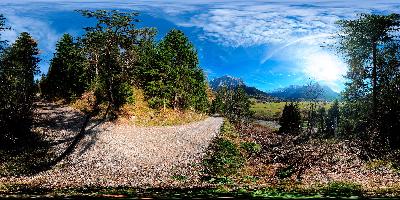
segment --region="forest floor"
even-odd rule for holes
[[[124,124],[118,124],[111,122],[90,122],[86,129],[85,135],[76,146],[71,154],[47,170],[32,174],[14,176],[12,172],[14,166],[4,166],[6,162],[0,165],[0,169],[4,168],[3,173],[0,177],[0,185],[15,184],[28,185],[32,187],[49,188],[94,187],[155,187],[202,186],[199,174],[202,170],[201,160],[211,142],[217,135],[223,122],[222,118],[209,117],[205,120],[184,125],[159,127],[141,127]],[[83,114],[68,106],[42,102],[37,104],[37,108],[35,112],[35,124],[34,131],[42,136],[49,146],[44,157],[55,157],[61,154],[71,143],[82,125],[84,118]]]

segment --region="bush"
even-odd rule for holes
[[[261,150],[261,145],[253,142],[245,142],[241,143],[241,148],[245,150],[248,154],[256,154],[260,152]]]
[[[229,119],[231,122],[235,122],[246,121],[252,117],[253,113],[250,109],[251,103],[245,91],[242,87],[232,89],[228,89],[225,87],[223,87],[218,90],[216,97],[213,101],[211,105],[211,109],[210,110],[214,113],[218,113]]]
[[[291,176],[292,176],[295,171],[294,167],[292,166],[286,166],[288,167],[281,168],[277,170],[276,175],[278,178],[282,179],[287,178]]]
[[[281,118],[279,119],[279,123],[281,126],[279,130],[279,132],[283,133],[287,133],[298,134],[301,132],[301,117],[297,102],[296,104],[292,102],[290,104],[286,104],[283,110]]]
[[[360,185],[353,183],[343,182],[333,181],[335,182],[331,182],[324,187],[323,186],[322,191],[325,195],[330,196],[337,196],[346,197],[355,196],[359,196],[362,194],[362,190],[361,185]]]
[[[231,141],[227,139],[223,138],[218,138],[213,145],[213,154],[209,158],[205,159],[206,170],[209,174],[219,176],[227,176],[231,175],[236,174],[238,170],[244,165],[244,161],[237,145]]]
[[[89,113],[89,112],[93,111],[96,101],[96,97],[94,93],[94,92],[89,91],[82,94],[81,98],[76,100],[76,101],[72,103],[72,107],[81,111],[85,113]]]

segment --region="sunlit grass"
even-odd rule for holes
[[[254,117],[258,119],[271,120],[278,120],[281,115],[282,111],[284,107],[288,102],[272,102],[260,103],[256,102],[252,104],[251,109],[254,113]],[[310,108],[310,106],[311,102],[307,101],[303,101],[305,102],[299,102],[298,104],[301,112],[304,117],[306,113]],[[317,105],[317,109],[320,105],[321,106],[325,107],[326,110],[330,108],[331,104],[331,102],[318,102]]]
[[[134,104],[127,104],[123,106],[120,112],[120,117],[119,121],[123,123],[133,124],[140,126],[165,126],[180,125],[198,121],[205,119],[207,115],[203,113],[199,113],[191,110],[176,110],[169,108],[154,109],[149,106],[146,100],[142,90],[135,88],[133,92],[134,100]]]

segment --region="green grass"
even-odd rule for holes
[[[51,189],[33,188],[22,185],[14,185],[12,186],[8,186],[9,192],[3,192],[0,189],[0,196],[6,194],[13,195],[14,198],[27,198],[31,197],[38,198],[42,197],[45,198],[81,198],[120,198],[124,199],[131,198],[144,198],[167,199],[188,199],[197,198],[201,199],[218,198],[239,198],[243,199],[260,198],[283,198],[298,199],[323,197],[322,195],[306,191],[289,191],[279,188],[274,188],[252,189],[239,187],[235,189],[231,189],[221,186],[214,188],[150,188],[146,189],[123,187],[87,187],[63,189]],[[218,181],[229,181],[229,178],[221,179]]]
[[[254,117],[258,119],[271,120],[278,120],[284,107],[287,102],[275,102],[259,103],[255,102],[257,103],[252,104],[251,109],[254,113]],[[299,102],[299,106],[300,110],[302,112],[303,116],[309,108],[310,106],[310,102]],[[326,110],[330,108],[331,103],[320,102],[318,105],[324,106]]]
[[[327,185],[321,188],[319,192],[323,193],[325,196],[344,197],[358,196],[362,196],[362,186],[354,183],[346,182],[342,182],[334,181],[327,184]]]
[[[245,150],[248,154],[253,155],[251,154],[256,154],[260,152],[262,148],[261,145],[253,142],[242,142],[240,145],[241,148]]]

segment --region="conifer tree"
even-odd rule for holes
[[[85,68],[85,58],[82,53],[82,51],[78,43],[74,42],[73,37],[68,34],[64,34],[56,46],[56,52],[53,58],[50,63],[49,71],[46,78],[45,83],[42,83],[42,88],[44,95],[53,98],[62,98],[68,100],[75,97],[79,97],[84,91],[86,87]]]
[[[11,47],[5,49],[5,50],[1,56],[0,75],[1,82],[0,87],[1,96],[0,99],[0,128],[2,131],[2,135],[5,139],[13,141],[23,138],[29,131],[31,125],[32,119],[33,105],[35,88],[34,75],[39,72],[38,67],[39,58],[38,57],[39,52],[36,41],[27,33],[22,32]]]
[[[279,132],[283,133],[292,134],[297,134],[301,133],[301,118],[300,111],[298,107],[297,103],[290,102],[289,104],[285,104],[284,109],[283,109],[281,118],[279,119],[279,123],[281,126],[279,130]]]
[[[397,130],[400,126],[400,113],[396,111],[400,102],[398,82],[399,78],[399,46],[400,14],[383,15],[371,14],[362,14],[358,19],[352,20],[342,20],[338,22],[340,30],[338,34],[338,52],[342,54],[349,66],[348,72],[346,76],[348,80],[343,96],[344,103],[342,108],[341,131],[344,136],[350,134],[362,137],[363,140],[371,139],[386,146],[387,140],[393,146],[398,146],[400,141],[400,137]]]
[[[208,106],[208,103],[206,89],[207,84],[203,72],[200,68],[197,53],[193,46],[183,32],[178,30],[171,30],[156,47],[156,56],[154,64],[146,72],[148,79],[145,87],[147,95],[151,97],[150,102],[154,107],[171,107],[175,109],[186,109],[190,108],[201,111],[205,111]]]
[[[317,111],[317,124],[318,132],[321,136],[322,135],[325,133],[326,129],[326,122],[327,124],[326,115],[326,111],[324,107],[322,106],[321,105]]]

